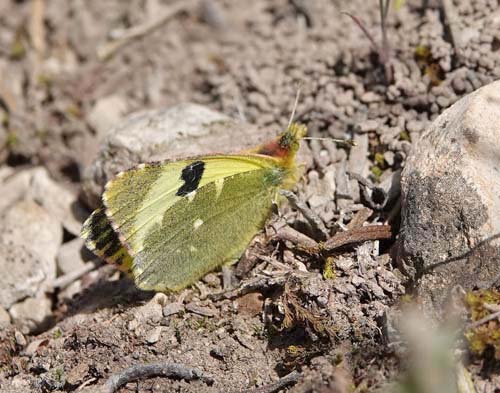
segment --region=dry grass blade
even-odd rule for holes
[[[342,14],[344,14],[350,17],[361,30],[366,37],[370,42],[373,50],[378,53],[380,53],[380,49],[378,45],[375,41],[371,33],[369,32],[364,24],[359,18],[352,14],[348,12],[342,10]]]
[[[450,40],[455,50],[455,52],[458,56],[462,45],[460,39],[461,35],[459,29],[459,18],[455,7],[452,0],[441,0],[441,4],[445,18],[445,21],[447,25],[449,30]]]
[[[29,27],[30,37],[34,48],[39,56],[42,56],[46,51],[46,43],[45,34],[46,36],[44,20],[45,10],[45,4],[44,0],[33,0],[32,2],[30,23]]]

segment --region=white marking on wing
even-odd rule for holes
[[[199,228],[204,222],[203,220],[199,219],[198,219],[194,221],[193,226],[193,227],[195,230]]]

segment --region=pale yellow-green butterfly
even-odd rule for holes
[[[103,205],[94,211],[84,224],[81,235],[85,240],[87,247],[100,257],[132,276],[137,286],[143,290],[176,291],[186,287],[217,267],[234,262],[239,258],[257,232],[262,229],[272,210],[273,204],[279,200],[277,193],[281,189],[290,189],[295,185],[300,175],[296,162],[296,156],[301,140],[308,133],[305,126],[292,122],[300,93],[299,88],[288,127],[274,140],[241,154],[210,155],[181,160],[144,164],[120,173],[106,184],[102,199]],[[330,140],[337,142],[354,144],[350,141]]]
[[[279,189],[288,189],[294,186],[299,177],[295,158],[301,140],[306,133],[306,127],[292,122],[284,132],[272,141],[243,154],[225,155],[210,155],[181,160],[144,164],[120,173],[112,180],[107,183],[102,198],[103,205],[92,213],[83,226],[82,235],[88,248],[108,262],[131,275],[138,287],[145,290],[174,291],[182,289],[217,267],[233,262],[238,259],[257,232],[262,229],[272,210]]]

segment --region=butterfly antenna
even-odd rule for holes
[[[302,83],[299,83],[297,89],[295,100],[292,111],[289,121],[287,129],[290,128],[295,116],[296,110],[300,96],[302,85]]]
[[[302,139],[307,140],[317,140],[334,142],[334,143],[347,145],[352,146],[357,146],[356,142],[354,140],[350,139],[341,139],[326,137],[305,137]]]

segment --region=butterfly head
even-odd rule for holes
[[[296,153],[300,145],[300,141],[307,133],[307,129],[305,125],[297,123],[291,123],[288,127],[279,137],[279,146],[286,151],[292,154]]]
[[[293,167],[295,162],[295,155],[300,146],[300,141],[307,133],[307,129],[305,125],[297,123],[291,123],[284,132],[281,133],[275,140],[263,145],[257,149],[256,153],[273,157],[281,160],[284,167]]]

